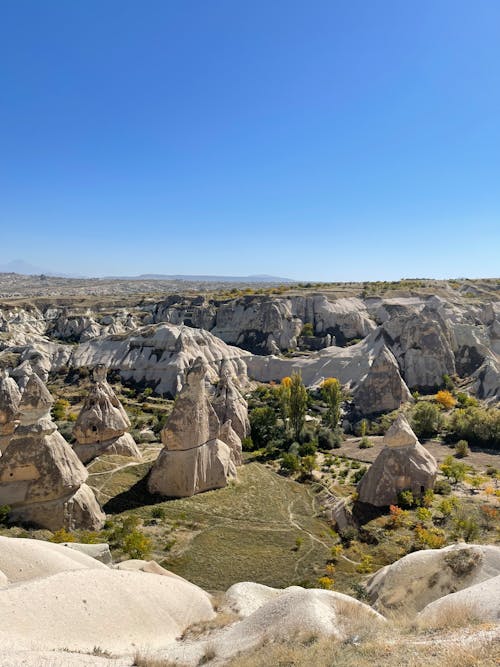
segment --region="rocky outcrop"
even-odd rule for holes
[[[130,421],[124,409],[110,385],[106,380],[106,369],[102,366],[98,366],[94,371],[94,383],[85,401],[82,409],[74,425],[73,432],[77,442],[74,446],[74,450],[80,459],[85,463],[102,454],[116,454],[141,458],[141,454],[132,436],[127,432],[131,425]]]
[[[220,421],[210,402],[205,383],[208,369],[202,358],[198,358],[187,373],[186,382],[175,403],[174,408],[162,433],[162,442],[164,447],[153,467],[148,482],[148,487],[151,493],[169,497],[186,497],[205,491],[226,486],[229,479],[236,476],[235,457],[232,447],[220,439]]]
[[[9,444],[15,429],[18,423],[17,419],[21,395],[17,383],[4,371],[0,371],[0,455],[5,451]]]
[[[208,374],[213,381],[217,381],[220,362],[226,360],[234,374],[243,385],[246,381],[246,368],[244,360],[249,354],[237,348],[230,347],[207,331],[169,324],[161,324],[141,328],[132,333],[108,336],[86,342],[74,350],[70,363],[73,367],[103,365],[110,369],[118,369],[122,378],[151,386],[156,393],[174,396],[180,391],[187,370],[196,357],[202,357],[208,365]]]
[[[437,472],[437,464],[434,458],[418,441],[403,413],[401,413],[385,435],[384,440],[385,446],[369,469],[362,478],[358,485],[358,499],[360,503],[364,503],[379,507],[387,506],[398,502],[398,494],[404,490],[411,490],[415,497],[421,497],[426,489],[433,488]]]
[[[230,364],[223,361],[220,372],[220,378],[212,404],[221,424],[230,420],[232,428],[237,434],[241,440],[250,434],[250,425],[248,415],[248,404],[235,385],[235,381]]]
[[[368,372],[358,385],[354,397],[355,405],[363,415],[367,415],[376,413],[389,412],[399,408],[403,403],[413,400],[406,384],[401,377],[396,359],[385,344],[375,358]]]
[[[15,522],[21,522],[55,530],[63,527],[67,529],[81,528],[96,529],[101,527],[105,518],[91,489],[85,484],[88,474],[85,468],[50,418],[50,410],[54,400],[38,376],[33,374],[26,386],[19,405],[20,422],[15,431],[8,448],[0,460],[0,505],[8,505],[12,508],[9,518]]]
[[[421,610],[427,605],[441,597],[500,575],[500,547],[492,545],[455,544],[441,549],[430,549],[411,553],[371,575],[365,584],[370,603],[381,613],[402,608],[407,612],[416,612]]]

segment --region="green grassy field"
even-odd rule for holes
[[[173,571],[201,586],[211,590],[221,590],[238,581],[249,580],[280,587],[296,583],[314,583],[324,572],[324,567],[330,555],[330,550],[335,541],[328,525],[320,516],[320,509],[311,488],[280,476],[259,463],[250,463],[239,469],[239,481],[223,489],[209,492],[189,498],[151,504],[155,500],[148,495],[143,477],[150,463],[121,467],[115,472],[105,472],[105,466],[111,463],[116,466],[120,462],[116,460],[91,466],[90,485],[98,490],[106,511],[116,518],[132,515],[138,516],[143,524],[142,530],[153,540],[152,557]],[[159,512],[162,518],[154,518]]]

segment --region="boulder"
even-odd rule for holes
[[[408,612],[420,611],[430,603],[444,596],[500,575],[500,547],[491,545],[456,544],[440,549],[430,549],[410,553],[397,561],[380,569],[367,580],[365,586],[371,604],[380,612],[402,608]]]
[[[227,485],[229,479],[236,476],[235,455],[231,447],[220,439],[220,422],[208,396],[205,383],[207,367],[202,358],[198,358],[187,374],[186,382],[175,403],[174,408],[161,435],[164,446],[150,473],[148,487],[151,493],[169,497],[185,497],[211,489],[221,488]],[[227,426],[224,434],[234,439]]]
[[[379,507],[387,506],[398,502],[398,494],[404,490],[411,490],[415,497],[421,497],[427,489],[433,489],[438,469],[436,460],[418,441],[403,413],[401,413],[388,431],[384,439],[385,446],[358,484],[358,501]]]
[[[113,390],[106,380],[106,372],[104,367],[98,366],[94,371],[94,384],[90,390],[73,428],[73,434],[77,441],[73,448],[79,457],[85,464],[101,454],[116,454],[141,458],[141,454],[132,436],[126,432],[130,427],[131,423],[124,409]]]
[[[0,460],[0,505],[5,504],[11,507],[10,520],[28,523],[53,530],[78,528],[97,529],[101,527],[105,518],[91,489],[85,484],[88,474],[83,465],[50,418],[50,411],[53,399],[38,375],[33,374],[27,384],[19,405],[20,422],[15,431],[8,448]]]
[[[392,411],[399,408],[404,403],[412,400],[411,394],[400,373],[396,359],[390,350],[384,345],[377,354],[368,372],[359,384],[354,394],[355,405],[363,415]]]
[[[97,646],[100,650],[119,654],[134,653],[139,647],[160,648],[174,641],[189,625],[210,620],[215,616],[209,595],[189,582],[177,578],[111,569],[103,565],[101,569],[85,569],[59,572],[50,576],[24,582],[1,591],[2,609],[2,639],[7,636],[10,642],[20,647],[93,653]]]
[[[0,454],[5,451],[10,441],[18,422],[17,420],[19,405],[21,399],[21,395],[17,383],[9,376],[7,372],[2,370],[0,373]]]
[[[47,577],[60,572],[84,569],[107,569],[105,565],[92,557],[88,555],[75,550],[71,550],[60,544],[25,538],[12,538],[0,536],[0,568],[10,583],[17,583],[29,580]]]
[[[476,622],[487,622],[500,623],[500,575],[499,575],[466,588],[439,598],[425,607],[417,617],[417,624],[421,627],[433,627],[466,626]]]

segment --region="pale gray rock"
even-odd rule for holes
[[[50,418],[50,409],[54,400],[37,374],[33,374],[28,382],[19,406],[20,422],[15,431],[8,448],[0,460],[0,503],[11,506],[10,520],[20,521],[55,530],[63,527],[67,529],[81,528],[96,529],[102,527],[104,516],[92,491],[85,483],[88,474],[85,468]]]
[[[90,390],[73,428],[73,434],[77,440],[74,449],[79,458],[85,463],[102,454],[116,454],[141,458],[141,454],[132,436],[126,432],[130,427],[131,423],[124,409],[110,385],[106,380],[106,369],[99,365],[94,371],[94,383]]]
[[[236,387],[234,378],[230,366],[227,362],[223,362],[220,373],[220,379],[217,387],[215,396],[212,401],[212,405],[222,425],[230,419],[232,428],[236,432],[240,439],[247,437],[250,433],[250,424],[248,416],[248,404]]]
[[[382,412],[388,412],[400,408],[402,404],[412,400],[410,392],[406,384],[401,377],[396,359],[385,344],[375,358],[368,372],[358,385],[354,395],[355,404],[362,414],[372,414]]]
[[[174,408],[162,432],[162,440],[164,447],[154,465],[149,476],[148,487],[151,493],[169,497],[185,497],[208,490],[226,486],[229,479],[236,476],[233,450],[219,438],[220,424],[218,417],[209,400],[205,381],[208,369],[202,358],[197,358],[186,375],[186,382],[175,403]]]
[[[107,543],[90,544],[73,542],[62,543],[62,545],[70,549],[86,555],[106,565],[112,565],[112,558],[109,546]]]
[[[381,507],[398,503],[398,494],[404,490],[411,490],[415,497],[421,497],[427,489],[433,488],[437,473],[437,463],[433,456],[420,444],[407,421],[405,416],[401,413],[384,438],[385,446],[358,484],[358,498],[359,502]]]
[[[445,627],[451,622],[456,622],[466,626],[472,623],[482,623],[489,622],[498,623],[500,619],[500,574],[498,576],[491,578],[456,592],[451,593],[432,602],[423,609],[417,617],[417,624],[421,627]]]
[[[452,593],[500,575],[500,547],[492,545],[478,545],[461,543],[438,549],[428,549],[411,553],[393,563],[382,568],[368,578],[365,587],[371,604],[382,613],[389,610],[403,609],[407,612],[419,611],[435,600]]]
[[[227,420],[220,428],[219,433],[219,439],[223,442],[230,448],[232,460],[237,467],[243,464],[242,450],[242,443],[240,438],[233,428],[231,420]]]
[[[186,450],[170,450],[163,448],[151,471],[148,483],[150,493],[166,497],[177,498],[187,497],[210,490],[226,487],[229,480],[236,477],[236,469],[234,464],[231,450],[227,444],[216,438],[196,447]]]
[[[230,364],[232,372],[243,386],[247,380],[244,359],[250,355],[242,350],[230,346],[206,331],[165,323],[141,328],[135,331],[118,336],[109,336],[93,339],[74,348],[70,364],[74,367],[103,365],[107,368],[119,370],[122,379],[145,383],[154,388],[156,393],[174,396],[181,390],[187,370],[197,357],[202,357],[209,367],[208,374],[210,380],[216,382],[218,378],[218,369],[221,361],[226,360]]]
[[[10,377],[6,371],[0,371],[0,454],[5,451],[10,441],[18,422],[17,420],[21,394],[15,381]]]
[[[491,404],[496,404],[500,399],[500,363],[492,357],[488,357],[476,372],[472,375],[472,383],[470,387],[471,391],[479,398]]]

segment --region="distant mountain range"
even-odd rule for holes
[[[172,275],[156,274],[142,274],[138,276],[114,276],[108,277],[108,279],[137,280],[180,280],[192,282],[233,282],[256,283],[292,283],[296,281],[290,279],[263,274],[261,275],[239,276],[198,275],[186,275],[176,274]]]
[[[21,259],[17,259],[5,264],[0,264],[0,273],[15,273],[23,275],[43,275],[56,277],[75,278],[83,278],[84,276],[77,274],[66,274],[66,273],[50,271],[46,269],[31,264]]]
[[[177,274],[173,275],[157,274],[142,274],[137,276],[108,276],[99,279],[108,280],[175,280],[193,282],[229,282],[234,283],[238,282],[247,283],[293,283],[293,280],[269,275],[233,276],[203,275],[185,275]],[[43,275],[55,277],[74,278],[86,278],[86,276],[52,271],[31,264],[21,259],[17,259],[5,264],[0,264],[0,273],[15,273],[25,275]]]

